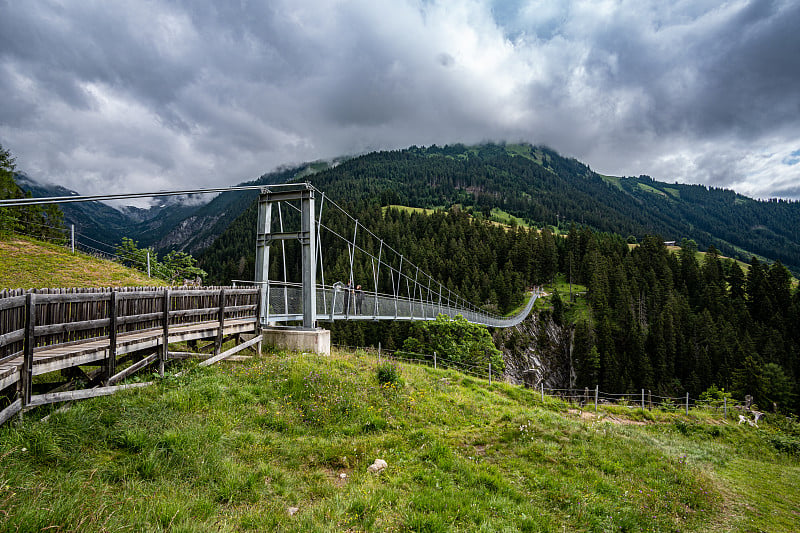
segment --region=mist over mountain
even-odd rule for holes
[[[59,204],[67,227],[74,223],[77,236],[85,245],[110,254],[124,236],[133,239],[143,246],[152,247],[158,251],[176,250],[197,253],[208,245],[257,198],[257,191],[230,191],[211,196],[199,194],[189,195],[156,197],[150,207],[145,208],[129,205],[111,205],[97,201],[67,203]],[[236,185],[265,185],[284,182],[312,174],[318,169],[327,167],[329,163],[317,162],[295,167],[288,167]],[[76,196],[81,194],[59,185],[42,183],[18,172],[14,177],[21,188],[35,197]]]

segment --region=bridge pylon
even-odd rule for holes
[[[255,266],[255,282],[260,286],[261,296],[259,319],[262,326],[266,326],[269,321],[269,268],[270,246],[274,241],[289,240],[298,240],[301,246],[302,290],[302,301],[303,329],[316,329],[316,234],[314,222],[315,216],[315,191],[309,183],[298,183],[296,184],[283,184],[277,188],[263,187],[259,195]],[[299,231],[285,231],[282,227],[277,231],[272,231],[272,207],[274,203],[283,201],[299,201],[301,218]]]

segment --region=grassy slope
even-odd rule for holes
[[[45,243],[24,237],[12,236],[0,238],[0,289],[7,288],[76,287],[131,286],[141,286],[166,285],[165,281],[154,278],[149,278],[143,273],[120,265],[111,261],[100,259],[80,253],[72,254],[63,247]]]
[[[511,222],[515,221],[517,226],[528,228],[530,227],[525,220],[514,216],[498,208],[493,208],[491,212],[491,220],[488,221],[493,225],[502,227],[508,230],[512,227]],[[404,211],[410,213],[422,213],[429,216],[438,210],[444,210],[444,208],[438,208],[434,209],[414,207],[393,204],[382,208],[384,213],[389,209],[396,209],[400,211]]]
[[[289,530],[321,531],[793,531],[800,506],[800,468],[795,457],[779,453],[776,444],[798,451],[800,438],[762,423],[761,429],[715,422],[702,415],[657,415],[619,408],[599,419],[569,410],[565,404],[517,387],[470,378],[450,371],[402,365],[400,386],[378,386],[375,359],[364,355],[336,354],[331,357],[279,353],[244,363],[193,370],[179,378],[167,378],[155,387],[82,402],[40,423],[40,411],[0,430],[0,531],[70,530],[199,531]],[[389,467],[377,476],[366,472],[367,465],[380,456]],[[633,425],[632,417],[653,423]],[[292,517],[286,510],[300,508]]]

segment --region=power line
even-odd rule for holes
[[[128,193],[97,195],[80,195],[53,197],[27,198],[5,199],[0,201],[0,207],[13,207],[34,205],[68,203],[95,201],[104,201],[128,199],[197,194],[207,194],[253,190],[268,190],[290,186],[297,186],[293,184],[283,184],[223,187],[219,188],[206,188],[186,190],[164,191],[137,193]]]

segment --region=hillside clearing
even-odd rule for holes
[[[777,449],[799,450],[797,429],[708,424],[704,415],[646,414],[653,424],[625,425],[569,414],[570,405],[518,387],[467,377],[454,371],[400,364],[401,380],[380,384],[376,378],[377,360],[362,353],[337,353],[330,357],[279,352],[246,362],[192,370],[180,378],[167,377],[155,387],[82,402],[41,422],[42,409],[0,431],[0,531],[62,530],[233,531],[289,530],[304,531],[793,531],[800,502],[800,469],[795,458]],[[389,467],[377,475],[366,470],[377,457],[386,460]],[[610,415],[617,419],[630,418],[622,411]]]

